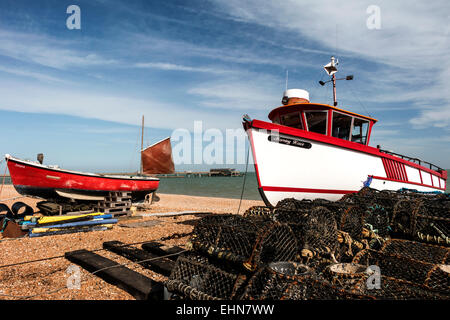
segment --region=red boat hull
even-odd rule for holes
[[[11,157],[7,157],[8,167],[12,181],[16,190],[23,195],[48,199],[57,199],[61,197],[58,192],[65,192],[89,196],[104,196],[113,191],[126,191],[131,192],[133,200],[139,200],[144,198],[146,194],[154,192],[159,187],[159,179],[151,177],[140,177],[106,176],[95,174],[77,172],[51,168],[30,162],[17,159]]]

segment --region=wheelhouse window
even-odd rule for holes
[[[332,136],[341,139],[346,140],[350,140],[350,134],[352,123],[352,117],[339,112],[337,112],[333,111],[332,130]]]
[[[295,112],[293,113],[285,114],[280,116],[281,124],[287,126],[300,129],[303,129],[303,124],[301,120],[301,113],[299,112]]]
[[[326,135],[327,129],[327,111],[306,111],[304,112],[305,116],[308,130],[312,132],[318,133]]]
[[[367,141],[368,132],[369,126],[369,121],[358,118],[354,118],[353,123],[352,133],[351,137],[351,141],[354,142],[360,143],[366,145]]]

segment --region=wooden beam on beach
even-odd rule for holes
[[[136,216],[149,217],[160,216],[162,217],[167,216],[171,216],[190,215],[209,215],[213,214],[212,212],[194,211],[183,211],[179,212],[172,212],[152,213],[146,213],[136,214]]]
[[[182,248],[177,246],[166,246],[158,242],[148,242],[141,245],[142,249],[150,253],[154,254],[158,256],[164,256],[169,255],[167,258],[174,261],[178,258],[179,254],[180,254],[186,250]]]
[[[162,300],[163,296],[164,288],[163,284],[155,281],[118,263],[89,251],[83,249],[65,253],[65,258],[74,263],[82,267],[91,273],[96,272],[95,275],[127,292],[137,299],[140,300]]]
[[[139,264],[148,269],[166,276],[169,276],[174,266],[174,261],[169,259],[146,251],[136,248],[129,246],[119,241],[109,241],[103,243],[103,248],[109,251],[113,252]]]

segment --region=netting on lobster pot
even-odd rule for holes
[[[355,193],[349,193],[343,196],[338,202],[342,202],[350,204],[359,205],[363,205],[369,201],[377,198],[380,193],[381,192],[377,190],[369,187],[364,187]]]
[[[335,254],[338,247],[338,232],[336,222],[332,213],[327,209],[323,207],[316,207],[308,212],[303,225],[303,234],[302,241],[300,244],[302,262],[313,268],[318,272],[325,266],[333,261],[333,257]]]
[[[252,206],[245,211],[243,215],[244,218],[250,218],[250,219],[254,218],[258,219],[271,220],[273,215],[273,209],[265,206]]]
[[[287,207],[276,207],[273,212],[273,220],[281,223],[288,224],[293,232],[294,235],[297,241],[299,250],[303,247],[304,240],[304,236],[305,222],[308,216],[309,209],[294,209]]]
[[[241,299],[246,300],[274,300],[297,299],[302,299],[302,291],[297,282],[295,281],[300,277],[309,277],[311,272],[308,266],[293,262],[273,262],[260,269],[252,276],[247,285]]]
[[[444,202],[427,199],[422,199],[418,204],[418,205],[414,212],[414,227],[412,231],[415,238],[433,238],[435,243],[441,243],[446,245],[450,245],[450,207],[447,207]]]
[[[429,263],[436,264],[448,264],[450,257],[450,248],[442,246],[421,243],[419,242],[400,239],[391,239],[386,241],[380,251],[387,254],[395,254],[407,257],[413,259]]]
[[[358,253],[352,262],[368,266],[377,266],[380,270],[381,274],[385,276],[403,280],[420,285],[424,285],[429,273],[434,267],[436,265],[416,260],[403,256],[395,254],[390,254],[369,249],[367,249]]]
[[[238,274],[229,273],[211,264],[207,258],[203,256],[191,253],[190,254],[179,256],[169,278],[165,283],[168,291],[183,299],[202,300],[231,299],[236,288],[240,283]]]
[[[242,263],[248,260],[252,253],[258,235],[258,231],[263,224],[250,219],[235,215],[227,214],[221,215],[213,215],[205,217],[199,220],[193,231],[192,235],[189,242],[193,249],[218,258],[238,263]]]
[[[378,235],[383,238],[389,237],[390,228],[390,224],[389,211],[383,206],[378,203],[374,203],[369,205],[368,205],[365,211],[364,216],[364,226]]]
[[[317,249],[324,249],[331,252],[336,248],[337,242],[337,226],[333,214],[327,209],[323,207],[316,207],[310,210],[304,222],[304,241],[303,246],[305,247]]]
[[[258,232],[258,236],[253,247],[252,254],[243,265],[248,270],[253,271],[261,266],[272,262],[283,261],[294,261],[298,259],[298,244],[297,239],[289,225],[276,222],[272,222],[264,225],[264,227],[260,228]]]
[[[393,214],[391,223],[391,227],[394,234],[405,237],[410,237],[414,232],[414,214],[415,214],[414,210],[418,205],[417,201],[412,201],[408,199],[402,199],[397,201],[393,208]]]
[[[430,272],[428,277],[425,282],[425,286],[429,289],[440,293],[447,296],[447,299],[450,299],[450,264],[437,264]]]
[[[424,287],[404,280],[385,276],[381,274],[380,280],[380,284],[379,288],[365,289],[364,293],[371,296],[377,300],[447,300],[448,297],[438,292],[428,290]]]
[[[337,225],[339,230],[346,232],[354,239],[359,240],[362,238],[362,233],[364,225],[364,210],[361,206],[353,205],[348,207],[347,207],[337,221]]]
[[[306,199],[299,200],[294,198],[286,198],[284,199],[279,201],[275,207],[275,209],[279,209],[282,208],[288,210],[293,210],[291,211],[299,210],[310,209],[318,205],[314,202],[312,200]]]
[[[312,269],[305,265],[289,262],[279,262],[267,266],[257,271],[249,281],[242,297],[243,300],[326,300],[369,299],[371,298],[357,293],[352,292],[331,284],[330,282],[316,275]]]
[[[297,241],[291,229],[287,224],[283,224],[276,222],[251,219],[233,215],[217,215],[206,217],[200,220],[194,229],[190,241],[192,248],[209,256],[239,264],[248,269],[253,270],[260,264],[283,260],[293,260],[296,258],[298,251]]]

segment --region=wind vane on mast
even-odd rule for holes
[[[337,106],[336,87],[336,81],[339,80],[353,80],[353,75],[349,75],[344,78],[336,79],[335,73],[338,71],[336,67],[339,63],[337,58],[336,60],[334,56],[331,57],[331,62],[324,66],[324,68],[328,75],[331,76],[331,79],[327,81],[319,81],[320,86],[321,84],[323,87],[326,83],[331,82],[333,83],[333,96],[334,106]]]

